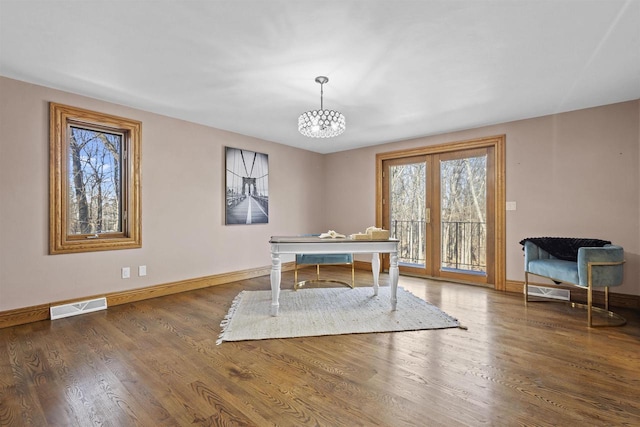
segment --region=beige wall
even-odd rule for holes
[[[465,140],[487,136],[506,134],[506,189],[507,201],[517,201],[517,211],[506,211],[507,245],[507,280],[524,280],[522,250],[518,242],[525,237],[550,236],[585,237],[606,239],[623,246],[626,252],[625,279],[623,286],[615,288],[613,292],[640,295],[640,100],[629,102],[513,122],[431,137],[427,137],[327,155],[326,162],[327,190],[327,204],[333,207],[328,213],[327,222],[339,230],[349,233],[364,229],[375,223],[375,155],[379,153]]]
[[[309,191],[324,180],[324,156],[318,154],[75,95],[0,77],[0,311],[56,301],[136,288],[270,265],[269,236],[325,230],[324,207],[321,198]],[[51,101],[143,121],[142,151],[143,249],[48,256],[48,105]],[[261,225],[224,225],[224,149],[225,145],[269,154],[270,223]],[[131,266],[132,278],[124,280],[119,277],[123,266]],[[137,277],[138,265],[147,265],[148,276]]]
[[[310,152],[0,77],[0,311],[56,301],[271,265],[267,241],[271,235],[292,234],[333,229],[347,234],[362,230],[375,222],[375,153],[503,134],[507,137],[507,200],[517,202],[517,211],[507,211],[507,279],[522,280],[522,254],[518,241],[526,236],[553,235],[606,238],[626,247],[625,284],[615,291],[640,296],[640,100],[528,120],[326,155]],[[143,203],[143,249],[48,256],[48,102],[52,101],[143,121],[142,191]],[[223,206],[225,145],[269,154],[270,224],[225,227]],[[132,278],[124,280],[119,277],[122,266],[132,267]],[[149,275],[137,278],[137,265],[147,265]]]

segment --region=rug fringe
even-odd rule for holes
[[[231,304],[231,306],[228,312],[220,323],[221,331],[216,342],[216,345],[220,345],[223,341],[223,338],[227,330],[227,328],[233,316],[239,305],[242,298],[246,291],[241,291],[234,299]]]

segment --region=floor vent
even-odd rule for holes
[[[555,299],[567,301],[570,301],[570,290],[558,288],[552,288],[540,286],[530,285],[528,287],[528,296],[534,296]]]
[[[90,300],[50,307],[50,316],[52,320],[98,311],[101,310],[105,310],[107,307],[106,297],[99,298]]]

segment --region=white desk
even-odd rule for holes
[[[384,240],[365,240],[339,239],[321,239],[317,237],[304,237],[281,236],[270,238],[272,263],[270,279],[272,294],[271,316],[277,316],[279,309],[279,300],[281,276],[281,254],[303,254],[348,253],[356,254],[361,253],[372,253],[373,295],[378,295],[378,282],[380,267],[379,253],[390,253],[390,267],[389,272],[391,291],[391,310],[395,312],[397,303],[398,265],[398,240],[394,239]]]

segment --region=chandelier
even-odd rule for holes
[[[298,120],[298,128],[299,132],[308,137],[321,138],[326,138],[338,136],[344,132],[346,128],[345,116],[337,111],[323,109],[323,85],[328,82],[328,78],[324,76],[319,76],[314,80],[321,85],[321,106],[320,110],[307,111],[301,115]]]

